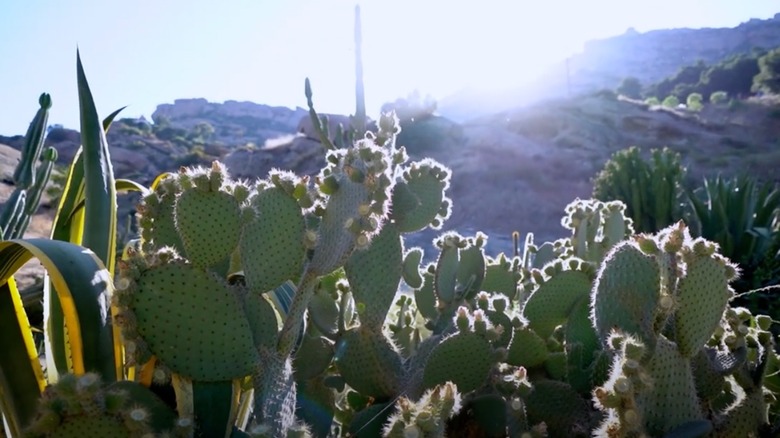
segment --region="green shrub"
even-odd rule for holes
[[[724,91],[716,91],[711,94],[709,98],[710,103],[711,103],[715,105],[720,105],[726,103],[728,100],[728,95],[729,94]]]
[[[680,103],[679,99],[675,96],[673,95],[669,95],[663,100],[662,105],[669,108],[676,108]]]
[[[651,161],[646,161],[641,157],[639,148],[634,146],[617,152],[608,160],[603,170],[594,178],[593,197],[602,201],[622,200],[627,206],[627,214],[634,222],[635,230],[639,232],[656,232],[682,218],[682,184],[686,172],[680,161],[680,155],[667,148],[661,150],[651,149]]]
[[[689,109],[693,111],[700,111],[703,106],[703,96],[699,93],[690,93],[687,98],[686,104]]]
[[[645,103],[648,105],[660,105],[661,103],[657,97],[653,96],[646,99],[645,98]]]

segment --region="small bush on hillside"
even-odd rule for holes
[[[660,105],[661,103],[657,97],[653,96],[646,99],[645,98],[645,103],[648,105]]]
[[[662,103],[663,106],[671,108],[676,108],[680,103],[679,99],[675,96],[674,95],[670,95],[665,98]]]
[[[703,105],[703,96],[699,93],[692,93],[688,95],[686,103],[688,108],[693,111],[698,111],[702,109]]]
[[[716,91],[711,94],[709,98],[710,103],[711,103],[715,105],[720,105],[726,103],[728,100],[728,95],[729,94],[724,91]]]

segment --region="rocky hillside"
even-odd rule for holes
[[[622,35],[587,42],[583,51],[554,66],[536,82],[515,90],[506,90],[489,94],[466,90],[441,100],[439,104],[439,112],[455,120],[467,120],[477,115],[484,115],[553,97],[561,97],[594,92],[605,88],[614,90],[626,76],[636,77],[646,86],[674,75],[681,68],[701,60],[708,64],[715,64],[732,55],[749,52],[754,48],[771,49],[780,46],[780,12],[770,19],[752,19],[733,28],[677,29],[656,30],[640,33],[631,28]]]
[[[415,158],[430,156],[453,168],[451,191],[454,213],[445,228],[468,233],[480,230],[491,235],[490,251],[511,251],[510,238],[512,231],[533,232],[542,240],[558,238],[564,233],[559,224],[565,205],[577,197],[589,197],[592,178],[614,151],[633,145],[648,148],[668,146],[681,152],[693,180],[720,172],[730,174],[748,170],[755,175],[773,179],[780,164],[780,105],[769,99],[744,101],[724,106],[707,105],[700,113],[652,107],[602,92],[571,99],[563,99],[505,112],[459,124],[442,117],[433,117],[405,124],[399,140]],[[324,164],[324,151],[312,131],[308,116],[301,110],[277,108],[252,114],[234,112],[233,104],[216,104],[194,99],[161,106],[154,116],[158,123],[150,124],[142,120],[119,120],[111,128],[108,137],[117,176],[149,184],[157,174],[191,164],[208,164],[213,158],[224,161],[233,175],[248,179],[265,176],[272,167],[310,175]],[[78,145],[78,132],[53,129],[47,140],[60,150],[61,162],[65,166]],[[22,137],[4,137],[0,141],[19,149]],[[430,233],[417,243],[427,245],[435,234]],[[340,117],[332,117],[333,125]]]

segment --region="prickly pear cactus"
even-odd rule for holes
[[[39,414],[27,431],[28,436],[35,437],[121,437],[149,436],[186,432],[188,425],[186,421],[177,421],[175,414],[153,393],[138,383],[128,381],[116,382],[106,386],[101,381],[97,374],[89,373],[78,377],[71,374],[62,375],[56,384],[48,387],[43,394]]]
[[[641,236],[618,245],[607,255],[593,290],[593,322],[604,344],[615,356],[608,381],[593,391],[596,404],[608,415],[598,430],[610,436],[664,435],[694,428],[714,430],[715,436],[734,436],[747,431],[758,431],[769,424],[763,390],[757,390],[764,377],[764,365],[773,351],[771,336],[759,327],[748,328],[744,323],[754,319],[747,311],[736,312],[727,305],[733,293],[728,283],[738,275],[734,266],[718,254],[716,245],[701,239],[691,239],[685,226],[681,222],[662,231],[656,236]],[[751,336],[755,354],[750,361],[744,356],[745,336]]]
[[[408,234],[427,228],[438,229],[450,213],[449,170],[431,160],[410,163],[402,147],[396,147],[397,119],[387,114],[379,120],[379,131],[327,152],[327,166],[313,179],[277,170],[253,184],[234,182],[218,162],[210,168],[185,169],[160,181],[139,208],[143,242],[138,250],[126,250],[113,298],[129,364],[159,385],[172,387],[177,397],[192,393],[195,406],[179,416],[190,425],[219,401],[231,408],[207,414],[242,424],[249,436],[449,436],[465,431],[480,436],[651,436],[709,430],[718,436],[737,436],[741,430],[765,431],[776,402],[767,396],[767,387],[780,387],[770,370],[780,369],[766,320],[728,307],[735,270],[708,241],[691,239],[681,224],[651,236],[635,236],[622,204],[579,199],[569,205],[562,223],[571,236],[536,246],[529,234],[522,256],[486,255],[484,233],[467,236],[447,231],[434,241],[436,253],[427,257],[420,248],[404,248]]]

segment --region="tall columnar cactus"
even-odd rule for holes
[[[52,147],[44,148],[44,139],[47,126],[48,114],[52,104],[51,98],[48,93],[43,93],[39,98],[40,107],[30,124],[26,135],[20,161],[13,174],[14,191],[6,202],[0,217],[0,233],[5,240],[22,238],[32,217],[38,209],[41,197],[48,181],[53,167],[57,159],[57,151]]]

